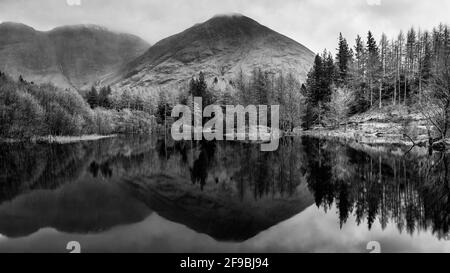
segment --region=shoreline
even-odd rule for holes
[[[294,134],[294,136],[303,136],[319,138],[333,140],[350,141],[362,144],[373,145],[390,145],[413,146],[422,146],[427,139],[418,139],[414,140],[414,142],[400,134],[393,134],[381,133],[367,134],[362,131],[357,131],[349,130],[345,131],[337,130],[330,130],[325,129],[321,130],[308,130],[299,132]]]
[[[355,135],[362,134],[362,132],[348,132],[347,134],[343,134],[337,130],[324,130],[317,130],[303,131],[293,135],[296,137],[308,137],[330,141],[335,141],[351,147],[355,149],[369,153],[386,153],[392,156],[405,156],[409,154],[420,157],[429,155],[429,148],[427,143],[415,141],[416,143],[414,144],[406,138],[402,138],[402,135],[390,136],[390,138],[381,136],[377,137],[376,135],[369,135],[372,137],[366,137],[365,141],[360,141]],[[435,150],[434,151],[447,153],[450,151],[439,151]]]
[[[71,136],[44,136],[34,137],[28,140],[22,139],[0,139],[0,144],[9,143],[16,143],[25,142],[36,143],[59,144],[66,144],[82,142],[89,141],[102,140],[100,139],[113,138],[118,136],[115,134],[113,135],[93,135]]]

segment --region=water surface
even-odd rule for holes
[[[285,138],[276,152],[260,152],[259,145],[235,142],[169,142],[154,138],[135,136],[64,145],[32,144],[0,144],[0,252],[68,252],[65,245],[70,241],[79,241],[83,252],[369,252],[366,248],[368,241],[379,241],[384,252],[446,252],[450,249],[448,238],[450,209],[448,174],[449,163],[446,155],[428,153],[419,149],[408,150],[400,147],[373,147],[307,138]]]

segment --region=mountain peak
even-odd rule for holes
[[[212,17],[213,18],[235,18],[246,17],[243,14],[239,13],[220,13],[222,14],[217,14]]]
[[[297,42],[270,29],[260,24],[254,20],[241,14],[222,14],[216,15],[205,22],[196,25],[182,32],[161,40],[153,46],[143,55],[126,66],[112,81],[122,86],[145,86],[173,84],[181,84],[202,70],[208,78],[217,77],[232,80],[236,74],[241,70],[248,74],[256,68],[260,68],[276,73],[282,71],[295,73],[301,80],[305,79],[315,56],[313,52]]]
[[[243,27],[248,26],[255,26],[264,27],[257,22],[249,17],[246,16],[239,13],[229,13],[227,14],[219,14],[214,16],[204,23],[199,25],[210,25],[217,24],[215,25],[224,24],[234,24],[235,26],[239,26]]]

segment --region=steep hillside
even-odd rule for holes
[[[194,26],[180,33],[162,40],[154,45],[143,55],[127,65],[114,77],[110,81],[126,87],[144,87],[148,86],[180,84],[202,70],[208,78],[217,78],[226,82],[232,78],[242,69],[244,73],[250,74],[253,69],[259,68],[276,73],[281,71],[295,73],[301,80],[305,79],[314,59],[314,53],[301,44],[270,29],[243,15],[224,15],[216,16],[205,22]]]
[[[92,25],[83,25],[60,27],[47,32],[41,32],[22,24],[8,22],[0,24],[0,70],[4,71],[16,78],[21,74],[26,80],[41,83],[50,82],[60,87],[66,88],[85,89],[101,78],[116,71],[121,66],[137,57],[150,47],[146,42],[135,36],[126,34],[112,32],[104,28]]]

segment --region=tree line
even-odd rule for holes
[[[441,137],[445,137],[447,133],[450,99],[450,80],[449,75],[450,43],[448,26],[442,24],[430,31],[424,31],[412,28],[405,33],[401,31],[397,36],[390,39],[383,33],[378,43],[370,30],[365,40],[359,34],[355,40],[355,45],[352,49],[342,34],[339,35],[337,53],[334,59],[331,53],[325,50],[322,54],[318,54],[315,58],[313,67],[308,75],[306,86],[306,97],[307,105],[306,128],[316,124],[330,124],[326,114],[330,112],[339,112],[343,117],[363,112],[375,107],[380,108],[389,105],[417,106],[427,118],[429,122],[438,132]]]
[[[280,105],[280,129],[291,130],[301,125],[305,111],[305,101],[302,91],[305,87],[301,83],[299,79],[292,73],[285,74],[281,72],[277,73],[263,70],[259,68],[255,68],[251,73],[247,74],[242,69],[237,73],[236,77],[227,83],[227,87],[223,90],[213,90],[212,85],[218,81],[216,77],[209,86],[203,72],[199,72],[198,77],[193,77],[190,81],[187,91],[182,91],[177,99],[177,103],[188,105],[192,105],[192,97],[202,97],[203,106],[215,104],[223,107],[227,105],[241,105],[245,106],[252,105]],[[160,100],[159,106],[164,107]]]
[[[144,112],[127,109],[117,110],[105,108],[105,101],[109,101],[110,96],[99,97],[93,105],[92,96],[88,96],[86,101],[77,91],[66,89],[61,89],[49,84],[38,85],[24,80],[22,76],[16,81],[0,71],[0,138],[13,139],[30,139],[42,136],[77,136],[89,134],[100,134],[105,135],[119,133],[143,133],[152,131],[154,120],[151,115]],[[105,87],[100,93],[109,92],[111,88]]]

